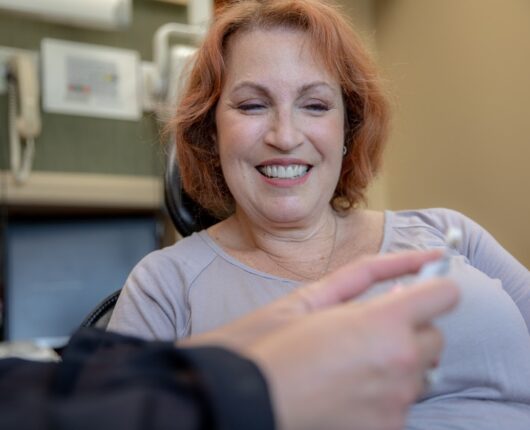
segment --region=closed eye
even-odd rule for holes
[[[259,103],[246,103],[242,104],[237,106],[239,107],[237,107],[240,111],[247,112],[257,112],[266,108],[266,105]]]
[[[311,103],[313,104],[306,105],[305,108],[310,110],[317,111],[328,111],[329,109],[327,105],[319,103]]]
[[[322,115],[330,110],[329,106],[326,104],[322,103],[318,102],[320,103],[310,103],[303,106],[303,108],[311,114],[316,115]]]

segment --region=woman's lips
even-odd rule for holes
[[[265,182],[276,187],[285,188],[302,184],[306,182],[310,175],[311,170],[313,166],[301,160],[270,160],[255,167]]]
[[[260,173],[268,178],[275,179],[293,179],[301,177],[307,174],[311,166],[304,164],[293,164],[285,165],[273,164],[271,165],[262,165],[257,167],[257,169]]]

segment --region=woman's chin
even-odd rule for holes
[[[259,211],[260,216],[259,219],[262,219],[271,224],[283,224],[288,225],[293,224],[304,223],[308,221],[316,215],[316,208],[310,208],[304,205],[294,205],[277,205],[273,207],[263,208]]]
[[[271,196],[264,193],[258,198],[247,198],[244,205],[237,204],[237,211],[243,212],[250,223],[257,224],[284,225],[287,227],[290,225],[306,225],[319,218],[330,208],[329,204],[324,204],[323,200],[310,196],[301,195],[279,196]]]

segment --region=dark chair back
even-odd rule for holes
[[[170,143],[167,157],[167,161],[164,182],[165,204],[171,219],[177,230],[183,237],[190,235],[195,232],[205,229],[219,221],[193,200],[189,196],[182,188],[182,183],[179,168],[176,162],[176,149],[175,144]]]
[[[107,326],[111,316],[113,310],[121,292],[121,288],[108,296],[101,302],[97,305],[95,309],[87,316],[81,324],[81,327],[92,327],[105,329]]]

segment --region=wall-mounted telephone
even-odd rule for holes
[[[36,63],[30,55],[16,53],[11,58],[8,64],[8,98],[9,102],[8,119],[10,146],[10,158],[11,168],[17,182],[22,183],[27,179],[32,168],[35,146],[35,138],[40,134],[41,126],[39,99],[39,83]]]

